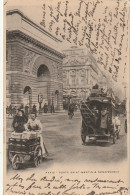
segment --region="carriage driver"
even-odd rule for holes
[[[107,134],[108,133],[107,129],[108,125],[108,113],[106,108],[104,106],[101,111],[101,122],[100,126],[102,134]]]
[[[40,144],[42,149],[42,153],[43,157],[46,157],[48,154],[47,150],[43,141],[43,138],[41,134],[42,132],[42,126],[40,120],[39,121],[36,117],[36,113],[35,112],[31,112],[30,118],[26,124],[23,126],[25,126],[25,130],[28,131],[38,131],[39,133],[40,140]]]

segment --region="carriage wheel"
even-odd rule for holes
[[[20,156],[16,154],[15,154],[13,158],[12,159],[12,165],[13,169],[18,170],[20,167]]]
[[[119,131],[117,134],[117,139],[121,138],[119,136]]]
[[[41,146],[36,146],[34,153],[34,165],[35,167],[39,166],[42,160],[42,150]]]
[[[114,132],[113,135],[113,144],[115,144],[116,136]]]
[[[86,137],[87,136],[81,135],[81,136],[82,141],[85,145]]]

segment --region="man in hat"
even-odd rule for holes
[[[70,103],[68,107],[68,111],[69,119],[73,119],[72,118],[74,115],[74,111],[75,107],[74,103]]]
[[[34,103],[32,110],[34,113],[37,113],[37,109],[35,104]]]
[[[48,111],[48,106],[46,102],[44,105],[44,113],[47,113]]]
[[[101,122],[100,126],[101,130],[101,133],[104,134],[109,133],[107,132],[108,124],[108,113],[106,108],[104,107],[103,106],[101,113]]]

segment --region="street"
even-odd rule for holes
[[[66,111],[61,113],[55,113],[53,114],[49,113],[45,115],[38,117],[42,123],[43,127],[43,136],[46,147],[49,153],[49,156],[42,163],[38,168],[40,169],[41,168],[45,169],[52,166],[54,164],[61,164],[61,165],[73,163],[78,166],[80,164],[85,163],[89,163],[93,164],[98,163],[114,163],[120,162],[126,159],[127,157],[127,134],[125,133],[124,126],[124,120],[122,117],[121,122],[120,140],[116,140],[116,144],[114,145],[113,146],[112,139],[110,143],[90,143],[86,146],[82,145],[81,136],[80,137],[81,121],[81,117],[80,112],[76,112],[73,118],[74,119],[69,119]],[[12,119],[7,119],[7,138],[9,137],[12,130],[11,123],[12,123]],[[11,166],[8,161],[7,166],[9,172],[9,170],[13,171]]]

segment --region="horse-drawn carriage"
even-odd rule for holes
[[[113,140],[113,144],[115,144],[116,138],[118,139],[119,137],[119,133],[118,129],[116,130],[115,130],[112,120],[115,116],[117,114],[116,105],[114,99],[101,91],[100,89],[92,89],[91,94],[88,98],[86,102],[82,102],[81,107],[82,124],[81,133],[81,138],[83,142],[83,144],[86,144],[86,137],[95,141],[104,142],[110,142],[110,140]]]

